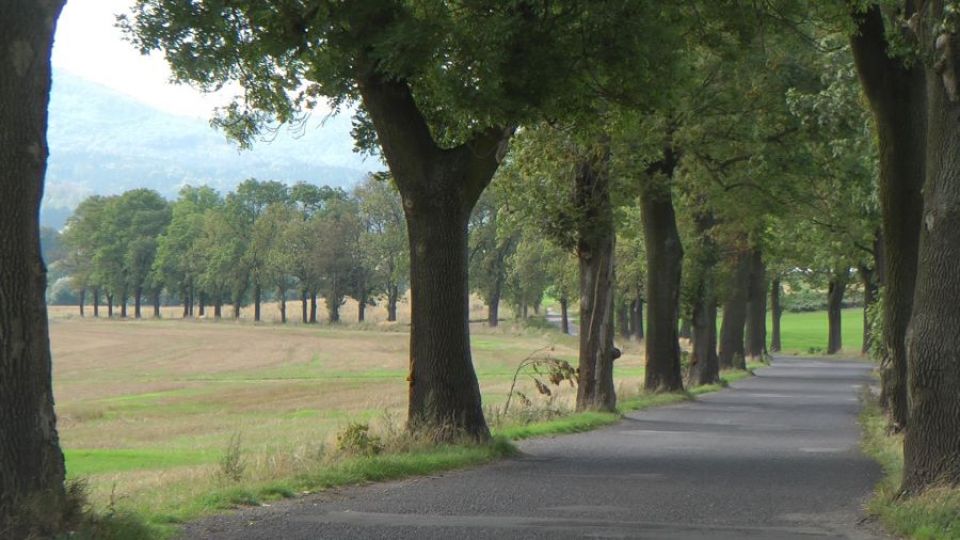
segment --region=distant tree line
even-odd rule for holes
[[[339,322],[341,307],[348,296],[359,302],[359,320],[364,321],[365,307],[385,297],[389,320],[396,320],[398,303],[407,290],[409,262],[405,223],[399,195],[388,178],[371,176],[351,191],[301,182],[291,187],[279,182],[248,179],[224,197],[211,187],[183,187],[173,203],[149,189],[135,189],[116,196],[92,196],[83,201],[69,219],[61,236],[48,238],[49,256],[58,256],[58,272],[68,275],[83,317],[91,304],[93,317],[100,317],[105,303],[107,317],[127,317],[131,303],[135,319],[144,316],[143,303],[152,306],[152,316],[159,317],[162,302],[177,302],[183,305],[183,316],[240,317],[242,307],[252,302],[255,322],[261,320],[261,304],[267,299],[278,301],[282,323],[288,321],[287,299],[295,297],[301,301],[300,319],[305,323],[317,323],[318,296],[326,301],[328,321]]]

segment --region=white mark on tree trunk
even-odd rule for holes
[[[23,77],[32,63],[34,55],[34,51],[28,42],[21,40],[16,40],[9,46],[9,60],[13,68],[14,73],[19,77]]]
[[[935,224],[935,217],[933,212],[928,212],[924,219],[925,224],[928,231],[932,232]]]

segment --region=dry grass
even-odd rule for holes
[[[214,481],[217,464],[233,434],[240,432],[252,476],[265,478],[300,469],[333,443],[332,436],[350,421],[376,421],[384,416],[400,420],[406,407],[407,327],[403,324],[339,325],[314,325],[168,319],[132,321],[79,319],[75,307],[50,308],[55,390],[62,443],[68,454],[68,474],[88,476],[93,499],[104,505],[113,495],[142,508],[160,499],[200,494]],[[553,347],[549,354],[576,363],[576,339],[553,331],[522,329],[507,323],[497,330],[478,323],[472,326],[474,361],[487,406],[503,402],[516,364],[534,350]],[[635,388],[642,378],[642,347],[629,343],[617,364],[618,384],[623,389]],[[567,389],[557,399],[568,404],[575,395]],[[531,396],[537,393],[526,379],[521,390]]]

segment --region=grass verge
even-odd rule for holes
[[[618,413],[587,412],[562,415],[545,420],[513,423],[505,421],[495,428],[492,442],[485,444],[434,445],[388,428],[382,438],[365,439],[358,453],[342,450],[316,452],[313,457],[278,465],[272,461],[277,456],[252,460],[236,481],[225,480],[223,476],[195,478],[184,481],[180,488],[163,490],[153,499],[138,502],[134,507],[115,506],[112,501],[106,513],[88,512],[87,524],[69,538],[115,538],[151,540],[175,536],[180,524],[209,515],[244,506],[256,506],[281,499],[290,498],[334,487],[397,479],[447,471],[486,463],[518,453],[511,441],[534,437],[587,431],[618,422],[624,413],[691,400],[700,395],[722,389],[730,382],[750,376],[751,371],[729,371],[723,373],[721,383],[697,387],[681,393],[642,394],[623,399]],[[375,445],[378,450],[369,452]]]
[[[898,497],[903,468],[903,438],[901,434],[891,435],[887,433],[887,420],[873,396],[865,394],[860,420],[863,430],[862,447],[864,452],[879,463],[883,469],[884,475],[866,509],[873,515],[892,533],[900,537],[925,540],[960,538],[960,488],[933,488],[921,494],[908,498]]]

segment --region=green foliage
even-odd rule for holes
[[[231,437],[222,457],[219,462],[218,475],[222,482],[229,483],[238,483],[243,479],[246,468],[246,461],[243,455],[241,432],[236,432]]]
[[[371,434],[369,424],[356,422],[352,422],[337,434],[337,447],[338,451],[351,455],[368,456],[379,454],[384,450],[384,445],[380,437]]]

